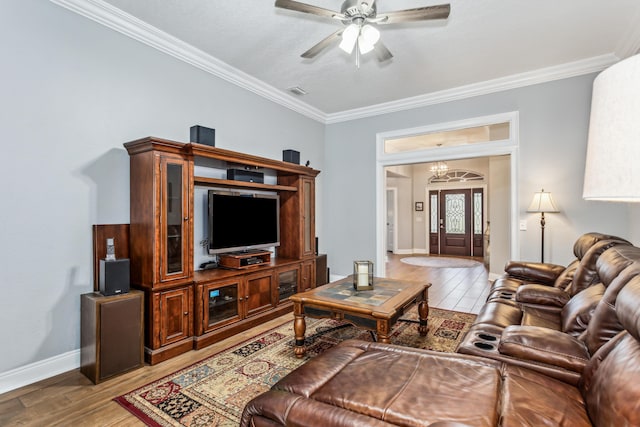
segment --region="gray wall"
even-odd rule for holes
[[[520,244],[518,249],[522,260],[539,260],[540,252],[539,217],[526,211],[534,192],[542,188],[552,192],[561,213],[547,215],[545,261],[566,264],[573,258],[571,250],[574,241],[581,233],[598,230],[628,237],[631,229],[629,206],[622,204],[585,201],[581,199],[593,74],[436,105],[347,122],[327,125],[325,145],[324,236],[333,274],[350,274],[351,262],[355,259],[376,259],[376,247],[376,134],[489,115],[516,111],[520,113],[520,143],[517,187],[519,218],[528,221],[528,230],[519,234]],[[358,206],[357,210],[339,209],[339,207]]]
[[[129,223],[129,160],[122,143],[148,135],[188,142],[190,125],[199,124],[216,128],[216,146],[281,160],[281,149],[294,148],[317,169],[324,170],[323,125],[230,84],[44,0],[3,0],[0,5],[0,37],[3,41],[3,61],[0,70],[0,128],[3,134],[3,166],[0,170],[2,208],[0,258],[3,292],[0,302],[1,343],[0,373],[79,349],[80,294],[92,291],[92,267],[91,225],[99,223]],[[321,234],[323,208],[318,197],[318,229]],[[323,173],[317,185],[321,194]]]

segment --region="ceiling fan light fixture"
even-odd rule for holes
[[[379,41],[380,37],[380,33],[377,29],[370,25],[366,25],[361,28],[360,35],[358,38],[358,44],[359,50],[361,54],[365,54],[371,52],[374,48],[375,44]]]
[[[342,35],[342,40],[339,46],[342,50],[349,54],[351,54],[353,50],[357,40],[360,33],[360,29],[358,25],[354,24],[350,24],[344,31]]]
[[[358,37],[358,46],[360,54],[364,55],[370,52],[374,49],[374,45],[369,43],[365,40],[363,36]]]
[[[362,27],[361,32],[361,36],[367,44],[374,46],[378,42],[380,38],[380,34],[379,30],[371,25],[367,24]]]
[[[313,58],[339,38],[343,38],[339,44],[340,49],[349,54],[353,52],[355,45],[360,45],[356,51],[356,65],[359,66],[359,57],[363,54],[375,50],[376,56],[379,62],[386,61],[394,57],[382,42],[379,42],[380,34],[376,28],[367,24],[394,24],[406,22],[422,21],[448,18],[451,10],[450,4],[445,4],[392,11],[378,16],[376,0],[343,0],[340,12],[294,0],[275,0],[276,7],[328,18],[340,21],[347,26],[344,30],[339,29],[310,48],[300,56],[306,59]]]

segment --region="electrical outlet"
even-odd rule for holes
[[[522,231],[526,231],[527,229],[527,224],[526,220],[521,220],[519,224],[519,230]]]

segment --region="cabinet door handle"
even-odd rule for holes
[[[243,299],[244,298],[240,297],[239,296],[238,301],[242,301]]]
[[[188,217],[184,217],[184,221],[188,221],[189,218]]]
[[[189,313],[190,312],[186,311],[183,313],[185,316],[189,314]]]
[[[246,298],[244,299],[247,299],[248,301],[249,297],[248,295],[244,297]]]

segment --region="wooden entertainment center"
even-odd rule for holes
[[[326,267],[326,257],[316,255],[315,240],[315,178],[320,171],[307,167],[194,143],[184,143],[149,137],[123,144],[130,155],[130,209],[129,252],[132,286],[145,292],[145,358],[148,363],[155,364],[190,350],[201,348],[293,310],[289,295],[316,287],[316,262]],[[252,254],[257,263],[250,266],[238,259],[236,268],[194,271],[194,242],[200,239],[194,236],[194,195],[196,187],[266,192],[280,195],[280,243],[275,257],[268,253]],[[273,183],[246,182],[197,175],[193,172],[212,165],[216,168],[240,168],[263,171],[274,179]]]

